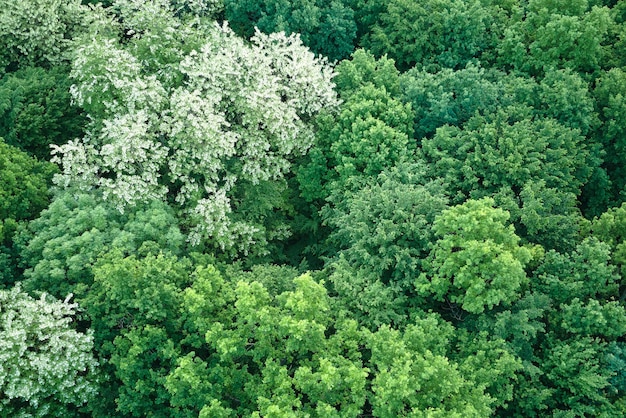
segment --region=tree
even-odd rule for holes
[[[497,305],[510,303],[519,298],[521,289],[528,283],[524,267],[531,259],[531,252],[526,248],[519,246],[519,238],[515,233],[512,225],[505,225],[510,215],[502,209],[494,208],[494,201],[490,197],[479,200],[470,200],[463,204],[444,211],[434,222],[433,229],[438,239],[434,242],[424,270],[416,282],[417,293],[424,295],[433,295],[439,301],[447,300],[461,305],[464,310],[473,313],[480,313]]]
[[[445,355],[453,329],[450,325],[436,319],[435,314],[408,325],[404,334],[385,325],[374,333],[368,333],[368,346],[372,352],[369,364],[373,377],[370,402],[372,406],[372,416],[386,418],[405,416],[420,417],[477,417],[489,415],[492,411],[491,407],[493,400],[484,392],[485,386],[474,381],[469,377],[464,376],[457,363],[449,359]]]
[[[156,199],[175,203],[188,220],[189,238],[193,244],[231,253],[246,253],[269,237],[284,238],[285,231],[267,230],[267,225],[245,217],[234,205],[235,196],[248,193],[248,187],[271,183],[280,185],[294,158],[308,151],[313,139],[311,121],[323,108],[333,108],[337,102],[331,84],[332,70],[304,47],[297,36],[255,34],[249,44],[234,35],[230,29],[185,15],[177,17],[174,11],[160,3],[150,3],[151,14],[124,1],[121,10],[129,40],[121,45],[117,38],[94,38],[78,46],[72,74],[75,80],[74,98],[94,121],[83,140],[72,141],[56,149],[58,161],[63,164],[63,175],[57,179],[60,185],[85,190],[98,189],[121,210],[142,201]],[[283,202],[268,202],[262,206],[266,215]],[[181,31],[183,41],[174,41],[167,33],[175,29]],[[167,41],[154,49],[147,46],[162,37]],[[262,245],[256,251],[265,251]]]
[[[20,223],[35,218],[48,204],[50,200],[48,189],[51,184],[53,174],[57,172],[57,167],[50,163],[38,161],[19,149],[7,144],[0,137],[0,288],[12,284],[19,279],[18,258],[17,249],[14,244],[14,237]]]
[[[71,295],[63,301],[54,300],[44,293],[39,299],[35,299],[24,293],[19,285],[9,290],[0,290],[0,374],[0,413],[4,416],[24,417],[37,416],[77,416],[97,394],[95,382],[98,364],[92,355],[93,341],[92,332],[83,333],[76,330],[73,324],[78,304],[69,302]]]
[[[416,146],[410,139],[412,114],[410,106],[402,103],[396,96],[399,91],[398,73],[391,60],[384,58],[377,60],[370,54],[362,50],[357,50],[351,60],[342,62],[337,68],[337,81],[340,96],[344,101],[339,114],[324,114],[317,119],[316,144],[294,169],[301,196],[305,202],[299,204],[307,209],[309,221],[301,223],[301,234],[315,237],[317,243],[309,244],[308,251],[318,257],[327,252],[325,246],[318,244],[324,241],[329,231],[323,224],[319,211],[325,207],[325,212],[332,213],[334,206],[342,204],[350,193],[355,192],[383,171],[398,163],[412,161]]]
[[[88,13],[88,9],[81,5],[81,0],[73,0],[62,2],[51,0],[22,0],[18,1],[4,0],[0,4],[0,43],[3,47],[0,53],[0,73],[8,69],[14,71],[17,67],[35,65],[50,67],[69,60],[68,52],[70,48],[71,40],[86,29],[92,14]]]
[[[52,177],[58,170],[53,164],[38,161],[16,148],[7,144],[0,137],[0,220],[8,219],[21,220],[33,219],[37,214],[48,205],[50,196],[48,191]]]
[[[598,218],[594,218],[591,227],[592,236],[610,246],[611,253],[610,258],[611,264],[617,266],[619,274],[624,278],[624,265],[626,265],[626,204],[622,204],[621,206],[609,209]],[[620,295],[620,299],[625,300],[623,291]]]
[[[553,393],[548,402],[548,408],[555,414],[569,414],[573,416],[597,415],[602,416],[620,416],[625,410],[618,405],[609,396],[611,372],[604,363],[605,343],[590,337],[579,337],[567,341],[551,340],[544,349],[546,353],[543,365],[547,371],[546,376]]]
[[[445,69],[432,73],[417,68],[407,71],[400,79],[403,99],[411,104],[415,112],[415,138],[432,137],[437,128],[447,124],[461,127],[471,118],[477,114],[486,115],[494,113],[499,109],[516,106],[528,106],[531,116],[556,119],[562,125],[578,130],[586,136],[599,122],[595,111],[593,98],[590,93],[588,83],[584,81],[580,75],[570,70],[560,70],[546,69],[544,78],[537,80],[518,74],[507,74],[492,68],[485,68],[469,62],[465,67],[457,70]]]
[[[307,157],[307,161],[296,170],[303,197],[309,201],[319,200],[320,204],[335,192],[341,194],[348,189],[359,188],[359,181],[375,175],[399,162],[410,159],[415,148],[409,138],[411,131],[411,108],[393,96],[398,90],[398,73],[391,61],[385,59],[375,60],[373,56],[361,50],[353,53],[353,60],[344,62],[337,67],[339,88],[345,101],[338,115],[327,114],[320,118],[316,144]]]
[[[95,349],[103,364],[103,370],[108,372],[107,392],[112,399],[106,399],[111,404],[115,401],[117,411],[132,416],[145,416],[151,412],[168,407],[170,397],[164,386],[165,378],[172,369],[184,346],[181,342],[185,336],[182,312],[182,292],[202,270],[194,268],[190,260],[164,254],[154,255],[150,254],[140,258],[133,255],[126,257],[120,250],[114,250],[100,258],[93,272],[94,278],[89,293],[79,300],[85,309],[94,333]]]
[[[528,182],[520,192],[519,201],[519,209],[513,206],[510,210],[514,213],[512,217],[515,221],[518,234],[533,243],[541,245],[546,250],[554,250],[566,252],[573,250],[576,245],[580,243],[583,226],[586,222],[577,208],[578,202],[574,193],[562,191],[556,188],[547,188],[544,179],[536,182]]]
[[[60,145],[70,140],[81,136],[86,120],[79,110],[71,105],[69,70],[62,66],[56,66],[48,70],[38,67],[25,67],[13,73],[7,74],[0,82],[0,134],[8,144],[17,147],[42,160],[50,159],[50,144]]]
[[[603,164],[612,183],[611,194],[611,203],[618,204],[625,200],[626,178],[621,169],[621,163],[626,156],[626,144],[623,139],[626,131],[621,122],[626,115],[626,72],[618,68],[614,68],[601,74],[596,83],[594,94],[602,123],[598,128],[596,135],[606,151]]]
[[[317,0],[286,1],[282,0],[264,0],[250,1],[244,3],[232,0],[224,0],[225,18],[239,35],[250,38],[254,33],[254,27],[266,33],[283,32],[287,34],[299,33],[304,44],[311,48],[313,52],[324,55],[333,61],[345,58],[353,51],[355,43],[356,29],[353,10],[347,5],[345,0],[335,0],[328,3]]]
[[[377,56],[388,55],[395,60],[399,68],[405,71],[415,66],[438,69],[442,67],[451,68],[458,68],[479,57],[482,51],[490,47],[492,40],[487,28],[491,26],[489,9],[483,8],[479,1],[429,0],[425,2],[416,2],[405,0],[392,0],[383,5],[379,15],[374,18],[375,22],[371,30],[362,37],[361,46],[372,51]]]
[[[596,6],[589,7],[589,0],[563,1],[559,0],[546,2],[542,0],[532,0],[526,7],[522,6],[515,22],[505,29],[503,38],[498,47],[499,63],[501,67],[522,71],[534,76],[541,76],[544,70],[551,68],[563,69],[568,68],[580,73],[591,73],[600,69],[607,55],[605,44],[609,30],[613,24],[609,8]]]
[[[573,252],[563,254],[553,251],[547,252],[539,267],[535,270],[534,287],[551,298],[556,304],[567,303],[576,298],[585,303],[591,299],[605,300],[617,296],[619,279],[614,267],[610,263],[610,247],[596,238],[586,238]]]
[[[477,113],[483,114],[493,112],[498,108],[507,104],[500,79],[494,82],[485,69],[469,63],[466,67],[458,70],[444,69],[434,73],[415,68],[404,73],[400,79],[403,100],[410,103],[414,112],[414,139],[420,140],[425,137],[432,137],[436,129],[447,124],[460,127]]]
[[[343,303],[350,313],[362,323],[374,330],[383,324],[402,324],[408,313],[408,302],[413,293],[413,283],[415,275],[419,274],[423,259],[427,256],[430,242],[434,239],[432,225],[437,215],[447,208],[447,200],[440,182],[427,182],[424,164],[415,163],[401,163],[382,172],[358,191],[348,194],[343,202],[337,204],[333,211],[324,211],[325,222],[331,229],[327,245],[337,255],[327,263],[332,272],[328,279],[339,298],[338,306]]]
[[[355,321],[335,322],[329,308],[329,299],[323,286],[306,274],[293,279],[294,289],[272,297],[261,283],[254,281],[237,283],[234,288],[235,301],[229,302],[221,299],[228,314],[208,322],[204,313],[213,312],[215,297],[207,297],[219,293],[219,287],[205,286],[197,281],[187,293],[185,305],[191,318],[197,318],[199,335],[205,335],[206,343],[180,360],[177,368],[167,379],[168,390],[173,394],[173,404],[185,412],[211,416],[210,411],[220,411],[225,416],[236,416],[300,415],[356,417],[360,414],[365,401],[365,390],[367,370],[363,368],[359,346],[362,342]]]
[[[439,128],[433,138],[423,140],[422,149],[434,178],[445,178],[455,203],[459,203],[469,198],[479,198],[501,192],[505,193],[512,192],[516,197],[528,182],[545,181],[545,186],[578,195],[582,186],[588,178],[593,167],[593,162],[587,162],[589,152],[584,145],[584,140],[579,131],[564,126],[552,119],[537,117],[529,117],[527,108],[514,107],[486,116],[475,116],[461,128],[446,126]]]
[[[357,49],[350,58],[342,61],[335,67],[336,75],[333,80],[336,85],[336,88],[341,98],[347,99],[362,87],[371,84],[378,88],[383,88],[392,98],[396,98],[400,92],[400,74],[395,66],[395,62],[385,56],[377,59],[369,52],[363,49]]]
[[[80,296],[89,289],[93,280],[92,268],[99,256],[114,249],[129,254],[146,253],[154,249],[177,254],[182,250],[185,244],[184,239],[172,210],[164,203],[155,201],[145,205],[140,205],[122,214],[110,205],[93,195],[83,194],[76,196],[61,192],[39,218],[28,224],[16,239],[25,271],[24,287],[29,290],[44,290],[58,298],[71,292]]]

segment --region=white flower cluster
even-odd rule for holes
[[[132,46],[125,48],[115,39],[95,39],[79,48],[72,72],[76,84],[72,89],[74,100],[86,110],[92,120],[91,128],[85,138],[54,149],[63,164],[63,173],[57,177],[57,184],[84,189],[99,188],[105,198],[114,200],[120,209],[141,200],[173,198],[194,223],[190,237],[192,243],[209,242],[223,249],[251,245],[257,228],[241,220],[233,221],[229,194],[240,180],[254,185],[260,182],[282,179],[289,170],[291,159],[309,150],[314,138],[310,120],[323,109],[334,109],[338,103],[332,82],[333,72],[323,59],[314,56],[295,35],[257,33],[250,44],[239,38],[225,25],[215,24],[211,29],[196,29],[206,41],[200,50],[193,50],[185,56],[174,70],[180,77],[156,75]],[[143,0],[120,1],[133,9]],[[170,31],[164,27],[148,28],[143,31]],[[150,1],[151,7],[165,7],[158,1]],[[158,81],[171,80],[179,80],[168,86]]]
[[[69,297],[64,301],[51,300],[44,294],[38,299],[32,299],[17,286],[10,290],[0,290],[0,411],[44,416],[49,409],[72,405],[77,406],[84,405],[95,393],[95,385],[89,380],[98,365],[92,354],[93,342],[91,333],[83,334],[72,329],[71,322],[78,304],[69,303]],[[15,411],[13,405],[19,405],[19,409]]]
[[[80,32],[82,22],[88,19],[87,14],[87,9],[81,5],[81,0],[0,0],[0,43],[2,47],[0,54],[0,64],[2,68],[13,61],[28,65],[40,65],[44,64],[57,65],[68,60],[68,51],[73,35]]]

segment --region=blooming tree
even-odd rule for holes
[[[92,121],[85,137],[55,148],[56,161],[63,164],[63,172],[56,180],[58,184],[83,190],[99,189],[105,199],[113,200],[119,209],[150,199],[167,200],[177,205],[189,223],[189,239],[192,244],[207,244],[219,248],[246,252],[253,245],[265,239],[264,225],[237,214],[231,202],[234,194],[246,194],[245,189],[267,182],[280,182],[289,171],[292,159],[307,152],[314,139],[312,121],[322,109],[333,109],[338,103],[332,84],[333,72],[326,62],[309,51],[295,35],[256,33],[249,43],[236,36],[226,24],[219,25],[192,13],[179,15],[167,0],[119,0],[117,4],[127,41],[121,44],[119,39],[96,37],[78,47],[72,73],[76,83],[72,89],[74,100],[87,111]],[[153,20],[141,18],[144,8],[136,7],[140,3],[152,9]],[[148,38],[154,47],[146,48],[143,38]]]
[[[94,395],[96,391],[92,378],[97,365],[92,353],[93,340],[91,335],[78,332],[71,327],[77,304],[69,302],[69,297],[62,301],[52,300],[45,294],[35,300],[17,286],[10,290],[0,290],[0,416],[70,416],[75,407],[85,405]]]

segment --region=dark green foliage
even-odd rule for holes
[[[626,199],[626,176],[623,169],[623,162],[626,157],[626,126],[624,122],[626,115],[626,72],[616,68],[606,72],[597,80],[594,92],[600,117],[602,121],[597,133],[598,140],[603,145],[606,152],[604,159],[604,164],[612,184],[612,201],[620,203]]]
[[[408,314],[407,297],[413,293],[413,278],[419,273],[422,260],[428,253],[429,245],[433,238],[432,225],[437,215],[447,207],[447,199],[439,182],[427,182],[423,164],[401,164],[383,172],[357,192],[347,195],[335,208],[324,212],[326,222],[332,229],[327,245],[334,249],[340,257],[332,266],[333,273],[328,277],[335,291],[348,310],[362,323],[374,328],[386,323],[402,323]],[[389,309],[382,308],[389,303]]]
[[[373,21],[371,29],[361,38],[361,46],[370,50],[377,56],[388,55],[395,60],[401,70],[406,70],[415,66],[435,69],[444,68],[461,68],[467,63],[479,57],[482,52],[491,46],[492,40],[487,28],[491,26],[491,17],[488,9],[484,8],[478,0],[430,0],[417,2],[409,0],[392,0],[387,2],[373,2],[385,5]]]
[[[53,174],[58,171],[55,165],[45,162],[38,161],[19,149],[7,144],[0,137],[0,220],[8,219],[21,220],[31,219],[38,215],[40,211],[48,205],[50,196],[48,192]]]
[[[447,125],[461,126],[477,113],[483,114],[492,112],[511,101],[505,97],[503,86],[499,83],[494,83],[484,69],[469,63],[465,68],[456,71],[449,69],[444,69],[436,73],[431,73],[417,69],[409,70],[400,77],[403,97],[405,101],[411,103],[414,113],[414,138],[420,140],[424,137],[432,137],[438,127]]]
[[[549,410],[556,416],[620,416],[624,411],[607,396],[610,389],[611,372],[604,363],[606,345],[599,340],[589,337],[580,337],[565,341],[553,340],[548,342],[543,363],[546,370],[545,378],[552,394],[547,403]]]
[[[521,191],[519,199],[520,208],[512,207],[513,216],[519,229],[519,234],[527,240],[542,246],[547,250],[554,249],[561,251],[572,251],[581,238],[581,231],[584,221],[577,207],[576,195],[571,192],[565,192],[557,188],[547,188],[544,179],[536,182],[528,182]]]
[[[242,2],[234,0],[224,0],[225,18],[237,33],[248,38],[254,34],[255,27],[264,32],[269,33],[282,31],[288,34],[299,33],[304,44],[316,53],[326,56],[331,60],[339,60],[345,58],[354,50],[356,33],[356,25],[354,21],[354,11],[347,5],[345,0],[334,0],[329,2],[317,0],[300,0],[296,1],[278,0],[259,0]]]
[[[0,82],[0,135],[9,144],[19,148],[40,159],[47,160],[50,156],[50,144],[60,145],[82,135],[82,129],[86,121],[79,109],[71,106],[70,86],[71,82],[64,67],[54,67],[49,70],[37,67],[26,67],[14,73],[6,75]]]
[[[35,218],[50,202],[49,190],[53,174],[58,171],[56,166],[50,163],[38,161],[19,149],[7,144],[0,137],[0,288],[10,285],[19,279],[18,256],[14,243],[14,236],[18,228],[18,223]]]
[[[614,266],[609,264],[610,256],[610,246],[591,237],[578,245],[574,252],[567,254],[562,254],[552,251],[546,253],[543,263],[535,272],[536,278],[534,282],[535,288],[546,294],[557,304],[565,303],[575,298],[586,301],[592,298],[606,299],[617,294],[619,277],[616,273]]]
[[[466,123],[462,129],[450,126],[439,128],[434,137],[423,141],[423,153],[430,165],[430,171],[435,178],[444,178],[455,203],[461,202],[468,198],[479,198],[503,191],[518,194],[528,182],[544,180],[547,187],[578,195],[591,170],[587,162],[588,151],[584,147],[584,140],[579,131],[563,126],[552,119],[521,117],[515,115],[515,110],[502,110],[488,117],[476,116]]]
[[[487,70],[473,64],[469,64],[464,68],[457,70],[443,69],[435,73],[414,69],[406,72],[400,78],[403,99],[412,104],[415,114],[415,138],[430,137],[434,134],[437,128],[447,124],[460,127],[476,114],[486,115],[511,106],[529,106],[528,113],[534,116],[552,118],[565,126],[579,130],[583,134],[589,133],[598,123],[593,100],[589,92],[588,85],[579,75],[569,70],[547,70],[544,78],[539,81],[529,78],[507,74],[493,69]]]

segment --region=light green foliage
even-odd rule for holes
[[[340,298],[359,319],[363,323],[376,327],[388,322],[381,318],[395,318],[394,324],[405,314],[400,308],[406,301],[406,296],[412,293],[414,277],[418,274],[422,259],[428,254],[428,247],[434,235],[431,228],[436,216],[448,206],[441,183],[427,181],[424,165],[416,163],[403,163],[384,171],[358,191],[348,195],[334,210],[326,212],[326,222],[332,229],[327,245],[337,249],[340,259],[329,279]],[[394,301],[401,305],[389,312],[382,307],[387,304],[393,305]]]
[[[334,322],[330,311],[329,299],[323,286],[306,274],[293,280],[295,289],[273,297],[261,283],[240,281],[236,286],[234,308],[224,320],[207,322],[206,347],[180,360],[179,366],[167,379],[168,390],[176,395],[175,400],[182,407],[197,409],[202,406],[205,414],[210,410],[219,410],[222,414],[262,416],[292,416],[296,415],[357,417],[365,401],[366,370],[362,366],[358,349],[361,339],[355,321]],[[208,295],[198,292],[213,292],[211,287],[204,286],[191,293],[196,301],[209,300]]]
[[[504,36],[498,48],[500,65],[522,71],[532,75],[541,75],[546,68],[568,68],[578,72],[592,72],[600,69],[607,55],[605,44],[608,32],[613,24],[608,7],[590,6],[588,0],[556,0],[552,1],[538,0],[531,0],[519,10],[517,21],[505,29]]]
[[[334,80],[337,90],[342,98],[347,99],[362,87],[366,85],[371,84],[378,88],[383,88],[392,97],[396,97],[400,91],[400,73],[396,68],[393,60],[389,59],[385,56],[377,59],[370,53],[363,49],[358,49],[351,55],[351,59],[347,59],[340,62],[336,68],[336,76]]]
[[[332,60],[339,60],[347,57],[354,49],[356,33],[356,25],[354,21],[354,13],[345,0],[334,0],[329,2],[317,0],[299,0],[295,1],[277,0],[259,0],[242,2],[234,0],[224,0],[225,18],[237,33],[245,37],[253,36],[255,27],[266,33],[281,32],[288,34],[299,33],[304,44],[317,54],[321,54]]]
[[[522,363],[518,357],[512,353],[510,349],[503,339],[490,336],[487,332],[467,333],[459,329],[455,334],[458,351],[452,356],[459,364],[459,370],[465,378],[472,380],[477,387],[484,388],[486,394],[491,397],[491,404],[493,408],[506,408],[507,404],[515,398],[514,386],[517,379],[516,374],[522,367]]]
[[[81,0],[69,0],[65,1],[51,0],[1,0],[0,5],[0,58],[0,73],[8,66],[14,67],[28,65],[54,66],[69,59],[68,52],[71,39],[85,29],[84,26],[90,18],[86,8],[81,5]]]
[[[626,332],[626,311],[622,305],[617,301],[613,301],[602,303],[595,299],[591,299],[584,304],[579,298],[574,298],[570,303],[561,305],[555,313],[556,321],[567,333],[589,336],[599,336],[613,339],[623,336]]]
[[[432,139],[425,139],[422,143],[424,156],[430,164],[430,170],[434,178],[444,178],[449,187],[454,202],[459,203],[468,198],[479,198],[503,191],[518,194],[528,182],[545,181],[546,187],[579,195],[581,187],[589,176],[592,168],[586,160],[589,154],[584,145],[584,140],[578,131],[564,126],[551,119],[514,116],[514,110],[508,109],[489,117],[475,116],[461,128],[446,126],[439,128]]]
[[[77,411],[86,405],[96,394],[96,388],[94,384],[94,374],[98,365],[92,355],[93,341],[91,332],[84,334],[76,331],[72,324],[76,312],[77,304],[69,302],[69,297],[62,302],[52,299],[44,293],[39,299],[32,298],[17,286],[10,290],[0,290],[0,415],[10,417],[78,416]]]
[[[148,255],[142,259],[132,256],[125,257],[118,249],[100,258],[93,270],[94,280],[89,293],[80,299],[91,319],[92,327],[100,344],[104,341],[113,341],[117,335],[125,331],[150,325],[157,325],[171,332],[179,327],[180,316],[178,312],[181,304],[181,290],[189,284],[192,269],[189,261],[185,259],[179,260],[173,255]]]
[[[408,326],[404,334],[383,325],[376,333],[368,333],[367,340],[371,353],[370,366],[373,376],[370,402],[372,406],[372,416],[386,418],[409,416],[414,417],[481,417],[490,415],[492,399],[484,393],[484,387],[465,377],[459,369],[457,364],[442,355],[451,332],[449,325],[433,323],[431,316]]]
[[[289,266],[283,266],[267,264],[258,264],[251,267],[250,271],[245,271],[236,266],[228,266],[224,272],[224,275],[229,282],[236,283],[240,281],[249,283],[256,282],[261,283],[271,296],[277,296],[287,291],[291,291],[295,290],[294,281],[300,274],[297,269]]]
[[[0,137],[4,137],[7,143],[28,152],[40,159],[50,159],[50,144],[61,144],[82,134],[82,130],[85,120],[78,109],[70,106],[71,97],[69,91],[71,83],[64,67],[54,67],[48,71],[38,67],[27,67],[5,76],[0,82]]]
[[[417,2],[409,0],[390,0],[382,9],[369,33],[365,34],[360,45],[370,50],[377,56],[388,55],[395,60],[399,68],[406,70],[414,66],[438,68],[461,68],[468,62],[479,56],[481,52],[491,46],[492,39],[487,29],[491,24],[491,18],[489,10],[483,7],[478,0],[463,1],[459,0],[430,0]]]
[[[438,238],[434,243],[428,259],[425,263],[425,272],[420,275],[416,283],[418,293],[425,295],[433,294],[437,300],[447,300],[461,305],[464,310],[474,313],[480,313],[497,305],[510,303],[518,298],[520,290],[528,281],[524,268],[531,259],[530,250],[519,246],[519,237],[515,234],[513,226],[505,224],[510,214],[499,208],[494,208],[494,199],[486,198],[481,200],[472,200],[444,211],[434,222],[433,229]]]
[[[121,214],[114,208],[91,195],[83,194],[75,196],[69,193],[62,193],[56,197],[47,209],[23,231],[17,240],[20,246],[23,266],[28,268],[25,272],[25,288],[32,290],[45,290],[59,298],[71,292],[79,294],[87,290],[93,279],[92,266],[100,255],[114,248],[130,254],[140,251],[144,252],[153,249],[178,253],[184,247],[184,237],[181,233],[171,210],[165,203],[155,202],[137,207],[132,211]]]
[[[410,125],[409,121],[410,107],[391,97],[385,90],[368,85],[355,92],[347,102],[338,118],[336,127],[328,134],[329,138],[331,158],[329,164],[337,173],[340,178],[346,178],[357,175],[372,176],[391,166],[405,155],[410,154],[411,145],[408,138],[410,131]]]
[[[89,293],[80,301],[90,319],[95,336],[96,348],[101,358],[106,358],[115,369],[115,376],[121,384],[115,401],[119,412],[133,416],[145,416],[154,410],[167,407],[170,394],[164,388],[165,377],[174,366],[174,362],[180,354],[180,341],[183,337],[181,312],[182,290],[190,284],[195,274],[189,261],[166,255],[149,255],[144,258],[126,257],[119,251],[115,251],[100,259],[94,270],[94,281]]]
[[[236,206],[237,194],[248,185],[254,186],[266,182],[282,182],[294,158],[306,152],[314,139],[310,121],[324,108],[333,108],[336,104],[331,68],[304,47],[297,36],[255,34],[250,44],[237,37],[228,27],[202,21],[189,14],[178,16],[169,3],[161,1],[137,2],[119,0],[116,4],[127,29],[128,40],[121,44],[118,39],[102,36],[84,41],[78,48],[72,74],[76,84],[72,91],[74,98],[94,120],[84,139],[55,148],[64,171],[58,179],[60,185],[85,190],[100,189],[105,199],[113,202],[120,210],[146,200],[156,199],[174,201],[189,222],[189,240],[194,244],[234,253],[246,253],[260,242],[258,252],[264,252],[262,240],[283,238],[289,233],[283,230],[268,230],[268,226],[258,221],[283,202],[268,202],[256,219],[247,219]],[[179,31],[185,36],[181,38],[170,35]]]
[[[619,267],[619,272],[623,277],[625,272],[623,270],[626,263],[626,202],[619,207],[609,209],[598,218],[594,219],[591,227],[593,236],[610,246],[611,252],[611,263]]]

